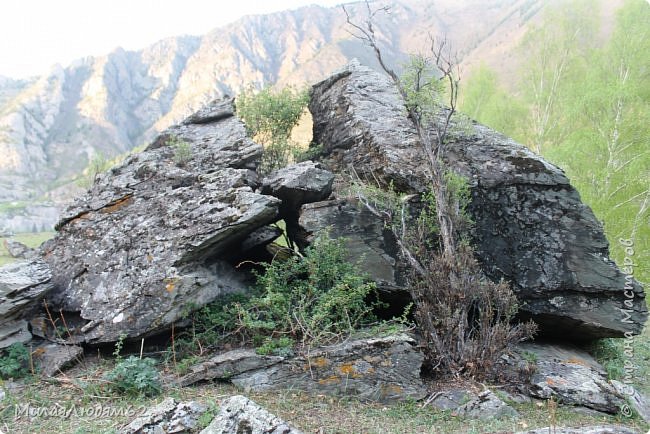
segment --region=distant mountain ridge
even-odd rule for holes
[[[118,49],[104,56],[81,59],[64,68],[57,66],[39,79],[15,80],[0,77],[0,225],[17,232],[50,228],[56,219],[56,206],[75,191],[74,180],[97,154],[112,157],[150,141],[157,133],[216,97],[236,94],[248,86],[260,87],[266,84],[302,84],[315,82],[355,57],[365,64],[376,67],[371,51],[349,32],[342,8],[308,7],[266,15],[248,16],[199,37],[187,36],[165,39],[136,52]],[[512,52],[528,26],[539,16],[546,2],[539,0],[482,0],[454,1],[393,0],[379,3],[390,7],[390,14],[378,15],[376,27],[388,61],[396,65],[427,44],[427,34],[446,34],[458,51],[463,64],[468,68],[483,61],[498,70],[511,71],[516,59]],[[365,7],[362,2],[347,5],[353,15],[359,16]]]

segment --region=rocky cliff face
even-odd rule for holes
[[[272,83],[293,84],[314,83],[356,56],[371,67],[375,62],[368,50],[347,32],[344,15],[340,8],[310,7],[270,15],[249,17],[200,37],[169,38],[139,51],[117,50],[105,56],[80,60],[65,68],[57,67],[36,81],[0,80],[0,225],[15,231],[43,230],[53,226],[63,202],[80,190],[59,187],[74,186],[72,182],[97,155],[112,157],[148,142],[160,132],[216,97],[237,93],[245,87]],[[385,45],[386,58],[393,64],[425,43],[427,32],[449,34],[467,65],[486,59],[490,65],[502,65],[504,56],[493,58],[494,51],[516,42],[523,33],[520,27],[537,16],[544,2],[523,0],[458,2],[447,0],[434,3],[418,0],[385,1],[391,8],[391,15],[378,16],[378,36]],[[351,5],[352,14],[361,13],[357,6]],[[40,208],[28,208],[38,201]]]
[[[480,124],[455,122],[451,127],[447,164],[469,180],[472,190],[472,200],[469,209],[476,224],[474,238],[480,260],[487,275],[494,280],[504,279],[512,283],[520,300],[523,314],[534,318],[545,334],[584,340],[608,336],[623,336],[626,332],[639,333],[648,316],[642,285],[625,276],[608,257],[608,245],[602,227],[588,207],[581,202],[578,194],[562,171],[520,145]],[[327,153],[327,167],[336,172],[346,172],[351,166],[363,179],[378,180],[407,193],[423,193],[428,189],[417,136],[412,125],[405,116],[401,97],[386,77],[354,62],[346,68],[313,87],[310,108],[314,121],[314,142],[323,145]],[[341,213],[340,207],[330,207],[331,213],[319,220],[336,222]],[[313,205],[303,211],[313,217]],[[314,223],[308,221],[308,231],[313,231]],[[339,228],[348,228],[342,219]]]
[[[255,171],[263,148],[246,137],[244,126],[233,114],[232,100],[216,101],[160,135],[148,148],[99,177],[93,187],[66,210],[57,226],[58,235],[43,246],[40,253],[51,268],[53,288],[46,297],[55,312],[62,311],[71,330],[70,341],[90,343],[114,342],[123,334],[135,339],[166,330],[189,310],[203,306],[226,292],[247,291],[251,276],[238,265],[247,260],[271,260],[264,247],[279,235],[269,224],[285,218],[289,236],[303,248],[318,231],[328,229],[332,237],[346,237],[352,255],[389,296],[385,298],[398,311],[408,302],[400,258],[393,238],[380,219],[372,216],[340,189],[351,165],[359,175],[416,195],[427,189],[415,131],[405,116],[402,100],[387,78],[355,62],[312,88],[310,107],[314,119],[314,140],[325,148],[321,164],[308,162],[293,165],[259,179]],[[635,281],[628,281],[608,256],[603,230],[560,170],[513,141],[479,124],[453,125],[447,164],[468,178],[472,188],[471,212],[476,223],[475,240],[483,269],[490,278],[511,281],[521,302],[523,315],[533,317],[544,334],[583,340],[640,332],[648,316],[643,290]],[[192,152],[187,159],[178,159],[178,141],[185,142]]]

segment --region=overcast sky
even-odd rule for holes
[[[55,63],[66,65],[75,59],[89,55],[99,55],[107,53],[119,46],[129,49],[142,48],[162,38],[184,34],[200,35],[212,29],[231,22],[244,15],[266,13],[313,4],[332,6],[345,2],[342,0],[226,0],[14,0],[4,0],[1,7],[0,22],[0,75],[17,78],[43,74]]]

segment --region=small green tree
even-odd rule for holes
[[[244,122],[250,135],[266,147],[260,166],[259,171],[265,174],[287,165],[291,160],[295,147],[290,140],[291,131],[297,124],[308,102],[308,94],[306,90],[300,91],[287,87],[281,90],[277,91],[270,87],[265,87],[259,92],[249,89],[245,91],[237,98],[236,103],[237,114]]]

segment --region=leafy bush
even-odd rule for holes
[[[304,257],[294,256],[284,261],[274,261],[266,266],[265,272],[258,275],[258,285],[263,295],[252,298],[246,306],[239,306],[238,321],[242,332],[251,337],[260,336],[280,337],[288,336],[305,345],[320,344],[336,341],[374,319],[372,312],[377,302],[368,302],[369,298],[374,295],[376,285],[358,272],[355,264],[350,261],[342,239],[334,240],[321,233],[306,251]]]
[[[379,303],[371,301],[377,286],[357,271],[357,266],[350,261],[342,240],[333,240],[323,235],[316,238],[312,246],[306,250],[304,257],[296,255],[283,260],[277,259],[265,266],[264,273],[257,273],[257,284],[253,295],[234,294],[223,297],[192,314],[192,326],[175,340],[175,352],[182,357],[200,354],[207,348],[236,340],[242,344],[254,344],[260,354],[290,355],[296,342],[306,346],[333,342],[345,337],[355,330],[371,322],[374,318],[372,312]]]
[[[176,165],[181,167],[185,165],[191,160],[192,156],[192,151],[190,143],[181,139],[178,137],[173,137],[167,140],[167,144],[172,147],[174,153],[173,160]]]
[[[11,378],[15,379],[24,377],[29,374],[29,363],[30,357],[29,350],[21,343],[15,343],[4,349],[0,350],[0,378],[6,379]]]
[[[122,394],[134,397],[149,396],[153,396],[162,392],[162,388],[156,366],[156,360],[149,358],[145,358],[141,359],[135,356],[132,356],[118,361],[113,370],[106,374],[104,378],[109,382],[108,388],[113,391]]]
[[[248,131],[253,137],[265,146],[265,151],[259,169],[260,173],[265,174],[285,166],[291,161],[296,147],[290,141],[291,132],[298,122],[308,102],[308,95],[306,91],[297,92],[290,88],[285,88],[279,91],[275,91],[270,87],[266,87],[257,93],[250,89],[244,92],[238,97],[236,102],[237,114],[245,123]]]

